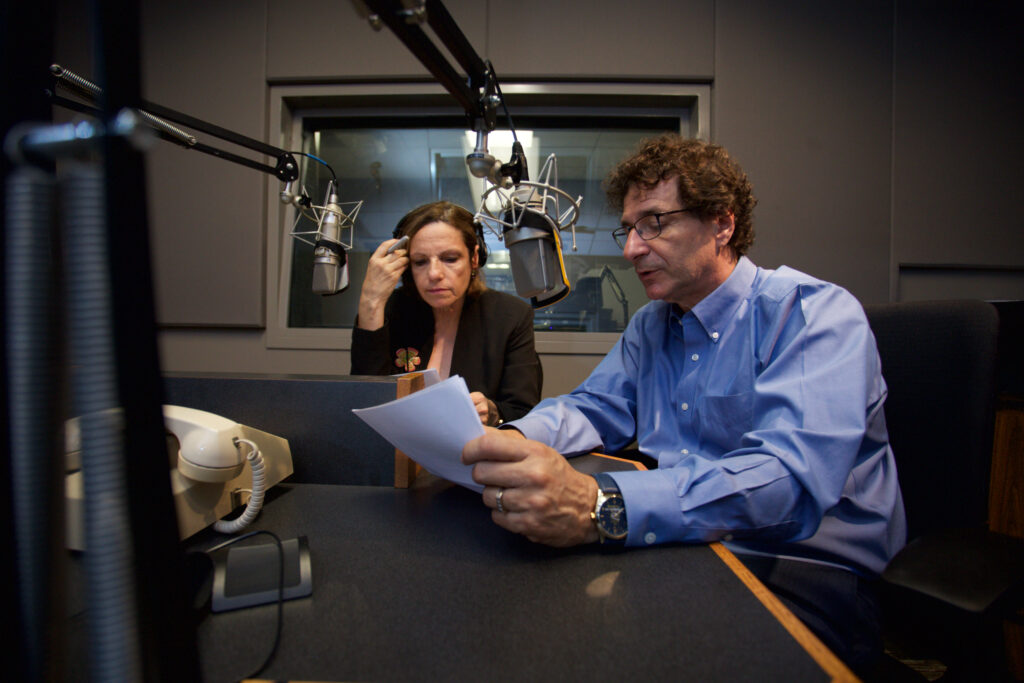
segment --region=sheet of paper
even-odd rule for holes
[[[352,410],[355,414],[392,444],[433,474],[476,491],[482,491],[483,487],[472,480],[471,467],[461,464],[461,452],[467,442],[484,434],[484,429],[473,405],[464,378],[455,375],[412,394],[377,406]]]

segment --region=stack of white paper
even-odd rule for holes
[[[484,488],[472,480],[471,467],[461,464],[461,452],[467,442],[484,434],[484,430],[471,399],[464,378],[455,375],[405,397],[369,408],[353,409],[354,413],[393,445],[433,474],[479,492]]]

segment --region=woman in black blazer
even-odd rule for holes
[[[352,374],[386,375],[436,367],[442,380],[456,373],[464,378],[484,425],[494,425],[523,416],[540,400],[542,370],[534,344],[532,307],[520,298],[486,288],[480,276],[482,239],[469,211],[449,202],[436,202],[413,209],[400,222],[393,238],[382,243],[371,256],[361,292],[351,352]],[[409,236],[408,249],[387,250],[403,236]],[[400,278],[403,286],[394,289]]]

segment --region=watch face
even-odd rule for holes
[[[619,496],[613,496],[606,499],[601,506],[596,516],[596,523],[606,536],[617,539],[624,538],[628,532],[627,518],[623,499]]]

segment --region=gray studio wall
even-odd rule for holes
[[[918,1],[765,3],[757,0],[584,0],[498,2],[494,0],[447,0],[446,6],[481,56],[492,59],[504,81],[540,79],[711,83],[711,138],[729,148],[748,171],[760,201],[756,215],[758,239],[751,258],[767,268],[785,263],[846,286],[864,303],[943,297],[1024,298],[1024,228],[1013,210],[1022,141],[1022,13],[1019,3],[922,2]],[[162,361],[166,371],[346,373],[348,352],[266,348],[266,182],[263,174],[164,144],[150,152],[148,166]],[[375,34],[346,0],[143,1],[143,84],[148,99],[276,145],[269,129],[269,84],[431,80],[422,66],[387,30]],[[595,365],[599,357],[544,354],[546,396],[569,390]],[[56,59],[91,66],[82,35],[85,11],[69,0],[58,33]]]

